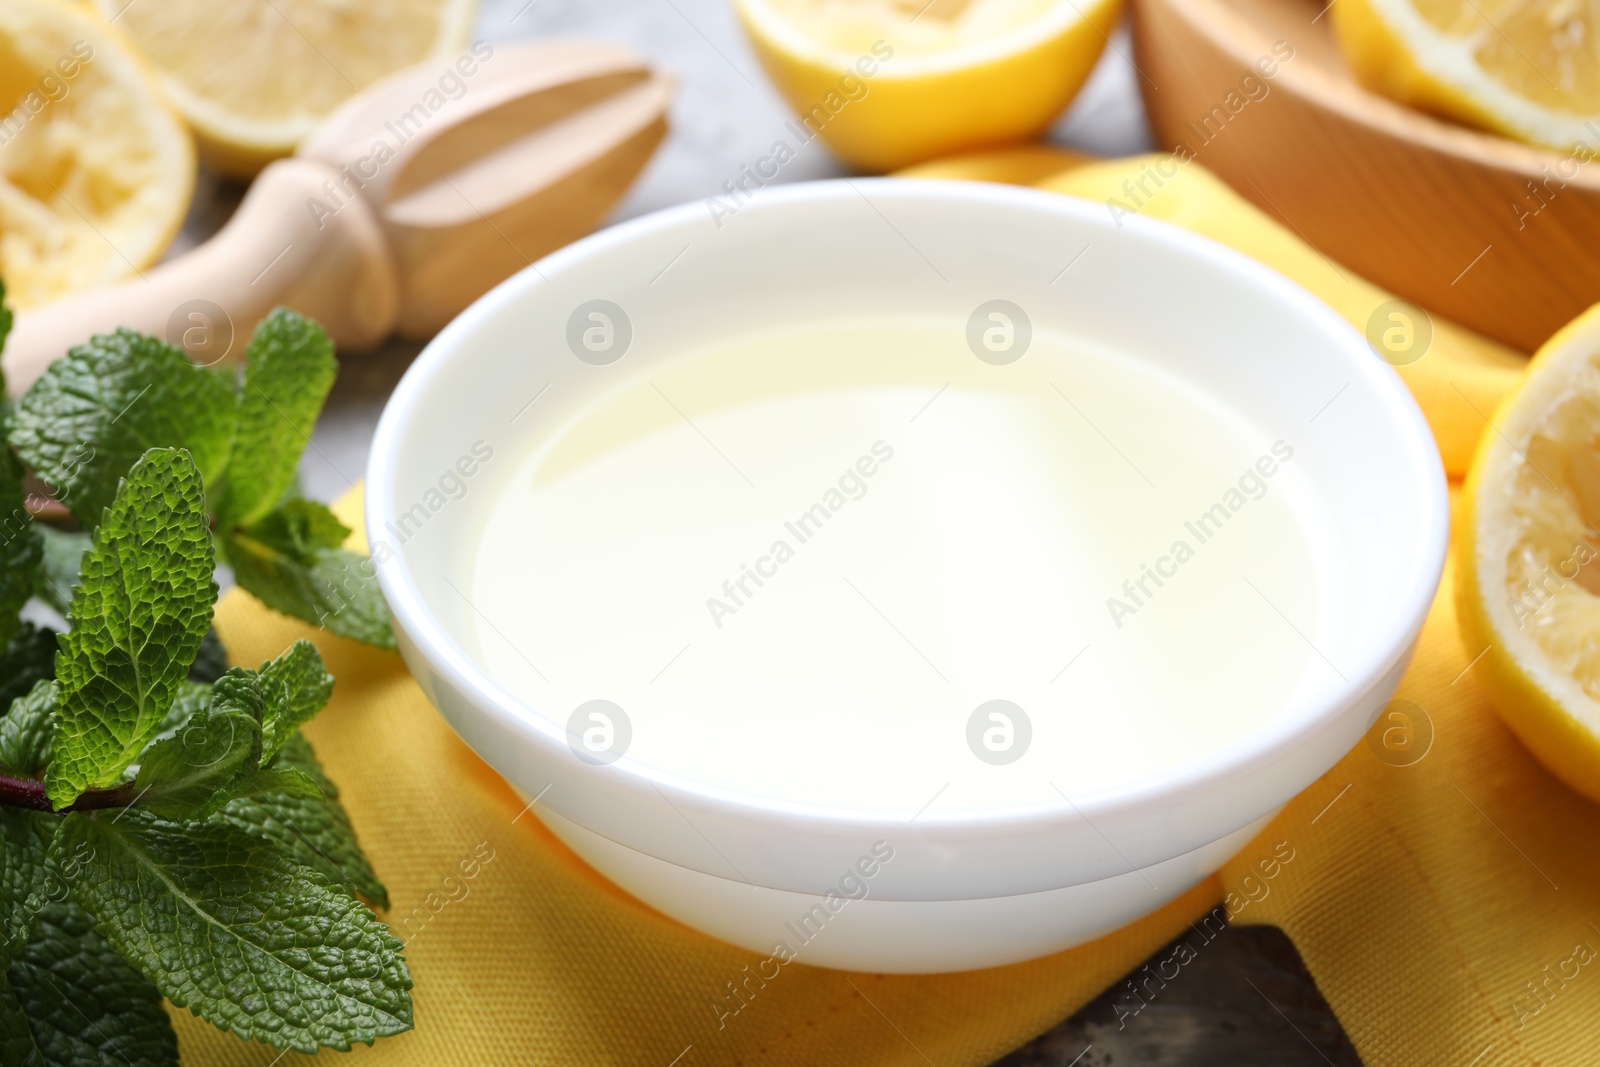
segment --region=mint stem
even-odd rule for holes
[[[53,808],[45,790],[44,782],[0,774],[0,805],[53,813]],[[86,791],[60,813],[127,807],[137,798],[130,784],[109,789]]]
[[[26,509],[34,520],[62,529],[75,529],[76,525],[72,513],[65,505],[54,499],[36,497],[30,493],[25,503]]]

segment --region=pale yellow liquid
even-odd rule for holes
[[[1276,441],[1193,387],[1138,360],[1039,332],[1019,363],[990,367],[968,351],[960,325],[888,321],[803,328],[730,342],[655,369],[529,445],[489,511],[471,581],[480,661],[505,688],[561,726],[580,703],[601,698],[622,706],[632,723],[631,759],[716,786],[795,801],[916,812],[1076,798],[1137,781],[1241,739],[1335,676],[1313,648],[1337,607],[1337,579],[1320,589],[1313,562],[1318,507],[1291,458],[1204,544],[1185,526],[1219,501]],[[986,765],[968,749],[967,719],[990,699],[1014,701],[1032,720],[1030,750],[1011,765]],[[1108,604],[1182,539],[1194,554],[1117,625]],[[802,543],[791,524],[814,505],[840,504]],[[766,558],[762,586],[748,578],[738,606],[723,587]],[[828,496],[877,447],[874,473]],[[780,565],[772,554],[780,541],[793,553]],[[709,597],[735,610],[712,612]]]

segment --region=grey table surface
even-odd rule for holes
[[[1286,936],[1271,928],[1231,928],[1137,1017],[1126,1017],[1113,1006],[1122,981],[1059,1025],[999,1061],[996,1067],[1106,1067],[1111,1064],[1175,1067],[1359,1065],[1359,1060]],[[628,44],[680,79],[669,137],[610,221],[617,221],[714,194],[744,164],[764,155],[792,114],[762,73],[725,0],[484,0],[476,35],[492,42],[530,37],[603,39]],[[333,499],[360,480],[382,406],[421,346],[396,341],[375,352],[344,359],[342,371],[301,468],[303,484],[313,498]],[[1084,91],[1051,131],[1051,141],[1098,155],[1121,155],[1148,150],[1153,144],[1139,95],[1125,27],[1116,34]],[[243,190],[203,174],[194,208],[174,252],[181,251],[215,232],[238,202]],[[816,142],[782,170],[781,181],[807,181],[851,173]],[[1165,946],[1151,960],[1171,955]]]

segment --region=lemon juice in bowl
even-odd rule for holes
[[[1098,204],[975,183],[861,181],[765,189],[718,228],[698,203],[625,225],[554,256],[487,298],[425,351],[397,390],[376,437],[367,502],[370,529],[426,522],[378,562],[407,661],[452,727],[523,794],[530,814],[620,888],[688,925],[763,955],[865,855],[875,863],[869,898],[850,902],[804,950],[809,965],[910,973],[997,966],[1079,944],[1172,900],[1247,844],[1281,806],[1358,744],[1398,682],[1442,567],[1446,501],[1436,449],[1405,387],[1346,323],[1289,282],[1218,247],[1143,220],[1112,223]],[[447,501],[437,473],[481,441],[493,460]]]
[[[1335,673],[1315,652],[1322,620],[1339,594],[1318,581],[1315,507],[1295,469],[1295,442],[1268,435],[1199,387],[1130,354],[1017,324],[1001,310],[963,324],[927,318],[822,321],[705,344],[604,394],[503,461],[512,471],[487,511],[469,590],[481,662],[520,701],[567,725],[575,753],[598,762],[622,756],[700,783],[782,801],[906,813],[1061,801],[1145,781],[1247,736]]]

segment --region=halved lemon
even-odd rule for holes
[[[1457,611],[1468,656],[1483,654],[1475,669],[1503,719],[1538,759],[1575,790],[1600,803],[1600,308],[1597,304],[1555,335],[1536,355],[1520,388],[1504,401],[1476,452],[1462,498],[1456,561]]]
[[[1121,0],[734,0],[734,5],[766,71],[798,115],[790,130],[790,151],[818,136],[844,159],[868,171],[892,170],[954,153],[1034,138],[1044,131],[1079,91],[1106,45],[1120,12]]]
[[[1581,144],[1600,151],[1600,6],[1592,0],[1337,0],[1331,13],[1346,59],[1361,83],[1394,99],[1535,144],[1565,151]]]
[[[157,262],[181,226],[193,194],[195,157],[189,134],[164,100],[156,82],[119,31],[89,10],[53,0],[7,0],[0,4],[0,277],[6,284],[8,302],[27,310],[66,294],[115,282]]]
[[[204,159],[222,172],[247,177],[272,159],[287,155],[318,121],[354,93],[387,74],[434,57],[444,77],[468,38],[477,11],[475,0],[93,0],[102,13],[123,28],[162,75],[166,89],[194,130]]]

